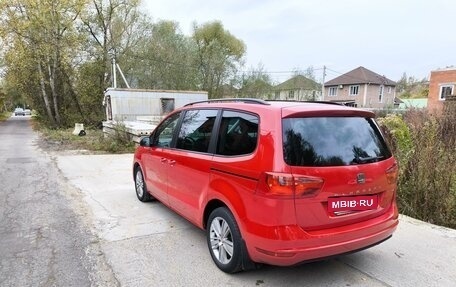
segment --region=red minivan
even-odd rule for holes
[[[356,251],[370,247],[390,238],[398,223],[396,197],[398,166],[376,123],[372,112],[326,102],[265,101],[254,99],[221,99],[190,104],[169,114],[148,137],[143,138],[134,155],[133,172],[137,196],[140,201],[158,200],[206,232],[209,251],[216,265],[224,272],[231,273],[252,268],[261,263],[286,266]]]

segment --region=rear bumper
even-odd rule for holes
[[[397,227],[398,223],[398,212],[396,204],[393,204],[387,212],[380,216],[375,218],[354,224],[329,229],[307,232],[298,226],[283,226],[275,228],[275,238],[265,238],[252,233],[246,235],[247,249],[251,259],[255,262],[281,266],[288,266],[342,254],[354,252],[367,248],[382,242],[390,237]]]

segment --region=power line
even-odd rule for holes
[[[183,63],[166,60],[156,58],[137,55],[131,55],[131,57],[136,59],[139,60],[155,62],[159,63],[172,65],[194,69],[198,69],[200,67],[193,65],[183,64]],[[300,72],[306,72],[306,69],[302,70],[300,69],[276,71],[259,70],[255,70],[254,69],[250,70],[240,70],[236,73],[240,73],[259,72],[263,74],[288,74],[292,75],[296,74],[300,74]],[[323,70],[323,66],[322,68],[314,68],[311,66],[308,67],[312,67],[312,71],[318,71]]]

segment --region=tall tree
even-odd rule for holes
[[[398,93],[400,98],[427,98],[429,93],[429,84],[426,78],[419,80],[413,76],[409,76],[404,72],[399,81],[397,81],[396,90]]]
[[[143,41],[145,37],[151,35],[148,32],[150,24],[145,14],[141,13],[139,9],[140,0],[90,0],[89,10],[82,17],[85,28],[89,35],[89,44],[86,48],[89,54],[89,59],[94,59],[101,67],[102,72],[99,79],[100,83],[100,88],[103,90],[111,84],[111,61],[113,57],[118,61],[124,57],[128,57],[132,49]]]
[[[84,109],[88,115],[88,121],[94,123],[103,119],[104,115],[101,104],[105,89],[113,85],[111,60],[115,58],[118,65],[121,67],[130,83],[136,81],[127,73],[136,65],[140,64],[134,57],[134,51],[137,47],[142,45],[142,42],[150,36],[151,22],[139,9],[140,0],[91,0],[86,11],[81,17],[83,25],[82,29],[86,34],[87,40],[83,55],[85,56],[81,64],[76,82],[76,88]],[[118,86],[126,87],[121,81],[119,76]]]
[[[0,48],[4,61],[4,91],[21,101],[29,103],[37,110],[40,118],[55,126],[67,126],[81,120],[87,123],[98,123],[104,116],[102,104],[103,91],[112,84],[111,59],[115,58],[122,68],[131,87],[139,88],[180,89],[202,89],[208,91],[211,97],[218,97],[220,93],[220,86],[233,80],[238,69],[242,66],[245,49],[244,43],[225,30],[220,22],[207,23],[200,26],[195,25],[192,37],[183,36],[176,22],[162,21],[154,24],[139,8],[140,0],[0,0],[0,34],[2,42]]]
[[[302,70],[298,68],[293,69],[293,76],[301,75],[311,80],[316,81],[316,79],[315,70],[313,66],[309,66],[304,70]]]
[[[399,80],[398,82],[397,80],[397,84],[396,88],[399,93],[401,93],[407,89],[408,83],[408,78],[406,72],[404,72]]]
[[[200,26],[194,24],[193,38],[196,43],[197,51],[197,63],[201,84],[201,89],[208,91],[209,98],[216,98],[220,96],[219,88],[223,84],[227,83],[229,78],[234,77],[238,69],[243,63],[243,57],[246,51],[246,46],[241,40],[232,35],[229,31],[225,30],[219,21],[206,23]]]
[[[160,21],[152,25],[151,35],[144,38],[142,42],[137,45],[131,60],[135,60],[132,71],[137,82],[136,85],[141,88],[165,89],[180,90],[191,90],[197,88],[196,76],[197,70],[194,65],[195,51],[195,46],[193,41],[181,33],[177,22],[169,21]]]
[[[5,55],[5,68],[3,90],[7,95],[10,102],[11,103],[16,106],[22,106],[26,103],[30,104],[31,103],[36,107],[40,106],[44,110],[45,108],[41,96],[37,96],[33,97],[33,95],[39,95],[39,90],[37,84],[40,81],[37,79],[36,66],[31,59],[33,59],[30,50],[25,48],[22,44],[22,42],[16,39],[16,44],[14,44],[14,53],[10,49]]]
[[[259,64],[256,69],[251,69],[247,72],[242,74],[240,79],[239,97],[251,97],[256,98],[271,99],[273,95],[273,89],[271,77],[266,73],[262,64]]]
[[[68,89],[62,76],[64,70],[70,65],[69,60],[71,52],[77,44],[77,39],[75,28],[75,23],[85,4],[84,0],[64,0],[60,1],[52,0],[45,1],[29,0],[24,1],[12,0],[6,0],[0,3],[1,19],[1,34],[6,42],[7,48],[6,54],[18,61],[30,63],[34,68],[28,70],[35,75],[39,83],[39,93],[44,104],[45,114],[52,125],[59,126],[65,123],[60,114],[65,107],[66,94],[64,90]],[[15,74],[19,78],[29,76]],[[37,96],[27,91],[32,98]],[[27,63],[24,67],[30,68]]]

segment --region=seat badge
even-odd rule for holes
[[[360,184],[364,184],[365,182],[365,174],[363,173],[359,173],[357,176],[357,183]]]

